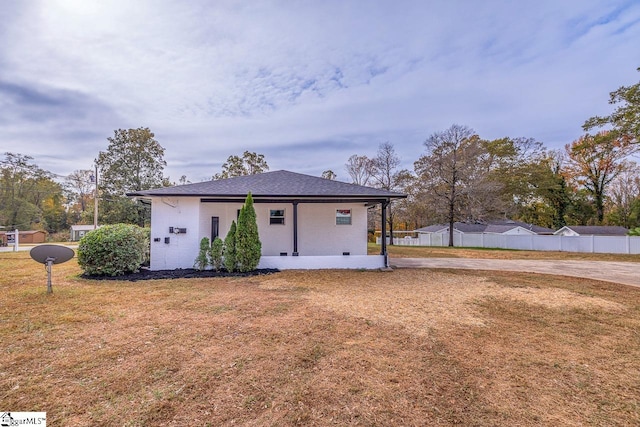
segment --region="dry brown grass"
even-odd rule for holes
[[[537,251],[515,250],[471,248],[466,248],[402,246],[394,245],[387,246],[390,257],[416,258],[430,257],[435,258],[464,258],[487,259],[521,259],[544,260],[586,260],[609,261],[632,262],[640,262],[640,255],[616,254],[582,253],[578,253],[554,251]],[[378,254],[381,246],[369,243],[368,249],[370,254]]]
[[[292,271],[247,279],[198,279],[137,282],[93,282],[79,279],[75,261],[54,267],[53,296],[46,296],[46,271],[22,254],[0,254],[0,338],[0,400],[3,411],[46,411],[50,425],[474,425],[639,425],[640,413],[640,289],[580,279],[513,273],[400,270],[389,273],[350,271]]]

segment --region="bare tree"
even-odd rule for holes
[[[371,179],[376,187],[384,189],[388,191],[395,191],[399,192],[403,190],[403,184],[407,182],[412,174],[407,170],[398,170],[401,163],[400,159],[396,154],[393,144],[387,142],[380,144],[376,157],[372,161],[372,168]],[[389,226],[390,244],[393,244],[393,231],[397,213],[394,207],[395,201],[389,203],[387,210],[387,222]]]
[[[65,178],[66,183],[65,187],[70,194],[76,199],[80,206],[82,212],[86,211],[88,201],[94,196],[95,181],[94,172],[90,170],[76,170]]]
[[[425,140],[424,144],[427,149],[427,154],[420,157],[414,164],[415,170],[425,194],[429,194],[434,203],[444,215],[449,225],[449,246],[453,246],[454,226],[456,220],[481,215],[484,210],[482,206],[492,199],[500,188],[499,184],[488,179],[491,168],[487,163],[489,158],[486,146],[470,127],[454,124],[447,130],[434,133]]]
[[[374,161],[366,156],[359,156],[355,154],[348,159],[345,167],[354,184],[366,186],[369,182],[374,171]]]

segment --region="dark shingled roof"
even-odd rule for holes
[[[513,220],[492,220],[480,223],[454,222],[454,229],[464,233],[503,233],[515,228],[520,227],[531,231],[538,234],[549,234],[554,233],[552,229],[535,225]],[[416,232],[431,233],[439,232],[448,229],[448,224],[435,224],[415,230]]]
[[[267,197],[300,197],[355,198],[359,199],[366,198],[378,199],[405,198],[405,194],[395,192],[336,181],[318,177],[281,170],[258,174],[177,186],[140,191],[126,194],[130,196],[169,196],[173,197],[186,196],[209,197],[245,197],[250,191],[254,198]]]

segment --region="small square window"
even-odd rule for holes
[[[270,210],[270,224],[277,224],[284,225],[285,223],[285,210],[283,209],[275,209]]]
[[[336,210],[336,225],[351,225],[351,210],[349,209],[338,209],[340,210]]]

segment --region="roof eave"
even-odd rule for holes
[[[407,198],[407,194],[366,194],[338,195],[334,194],[326,195],[319,194],[315,195],[310,195],[288,194],[284,195],[280,194],[252,194],[253,199],[263,199],[267,198],[272,199],[278,198],[279,199],[374,199],[379,200],[402,199]],[[135,193],[127,193],[127,197],[142,197],[146,198],[157,197],[188,197],[211,198],[235,198],[242,199],[246,198],[247,194],[222,194],[200,193],[189,194],[179,193],[159,193],[137,192]]]

